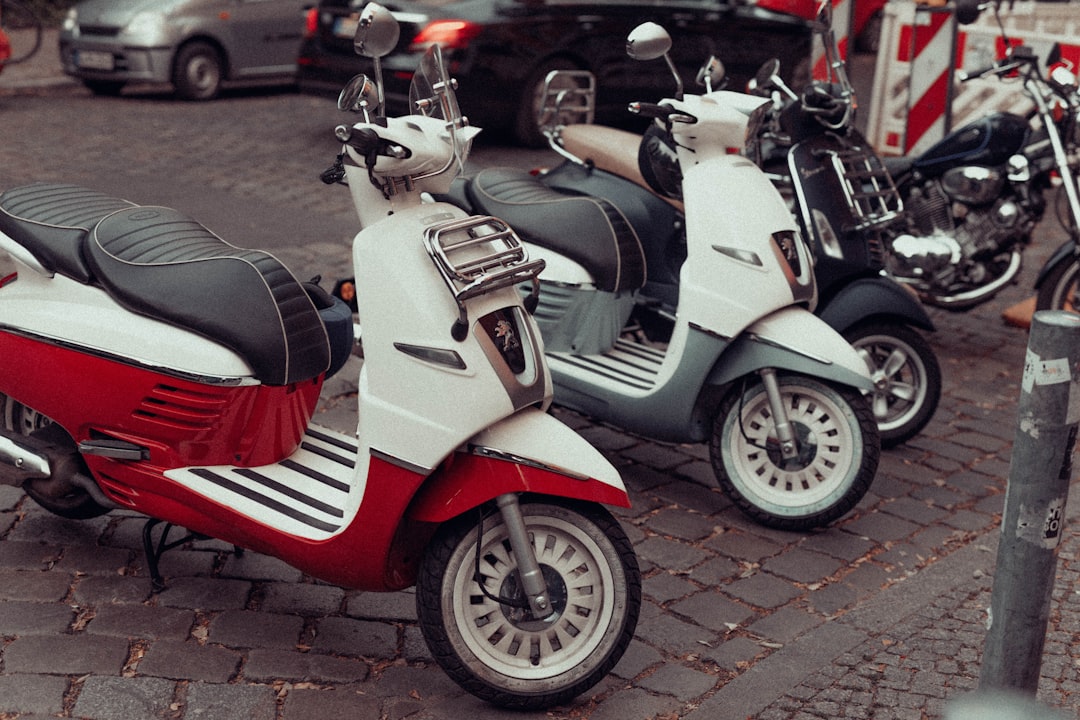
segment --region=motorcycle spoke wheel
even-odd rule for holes
[[[941,395],[941,373],[939,364],[932,348],[918,332],[904,325],[889,323],[873,323],[857,326],[843,334],[865,361],[875,387],[869,398],[883,446],[892,447],[909,439],[922,430],[936,411]]]
[[[476,515],[442,527],[426,553],[417,582],[417,609],[422,631],[436,660],[456,683],[480,698],[497,705],[522,710],[535,710],[566,702],[599,682],[621,657],[633,635],[641,602],[640,575],[632,547],[617,521],[605,509],[522,500],[522,512],[548,587],[554,615],[539,619],[526,610],[493,599],[518,596],[517,564],[510,550],[506,531],[497,515],[486,518],[478,550]],[[477,551],[480,558],[480,574],[486,594],[475,579]]]
[[[759,383],[728,393],[715,417],[710,449],[712,464],[720,487],[744,513],[763,525],[779,529],[801,531],[827,525],[850,511],[867,492],[875,475],[880,454],[880,439],[868,401],[856,392],[797,375],[779,376],[781,397],[798,440],[798,455],[785,460],[780,453],[773,415],[763,386]]]
[[[1058,264],[1045,278],[1039,288],[1036,304],[1036,310],[1065,310],[1071,312],[1080,312],[1080,260],[1074,258],[1070,262]]]

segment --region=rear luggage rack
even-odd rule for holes
[[[854,229],[862,231],[892,222],[902,213],[903,203],[891,177],[878,157],[863,147],[857,145],[843,151],[829,151],[834,168],[840,179],[847,200],[859,222]]]
[[[576,162],[582,162],[564,150],[561,139],[561,131],[568,124],[592,124],[595,116],[596,78],[590,71],[576,70],[553,70],[546,76],[541,94],[542,103],[536,117],[537,125],[541,133],[556,152]]]
[[[464,302],[484,294],[531,281],[532,291],[525,301],[525,307],[531,314],[535,309],[539,294],[538,276],[545,266],[544,260],[530,260],[521,240],[505,222],[490,216],[471,216],[466,218],[431,226],[425,231],[424,240],[428,252],[447,284],[459,309],[459,317],[452,327],[452,335],[458,342],[465,338],[468,327],[468,317]]]

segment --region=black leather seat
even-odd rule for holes
[[[636,232],[619,209],[602,198],[565,194],[549,188],[528,172],[509,168],[492,168],[482,170],[473,177],[467,188],[470,204],[479,212],[497,217],[506,222],[527,241],[553,250],[579,263],[593,276],[599,290],[613,292],[638,290],[646,283],[646,266],[644,252]]]
[[[183,213],[168,208],[139,206],[76,186],[39,184],[9,190],[0,196],[0,228],[34,255],[46,268],[82,282],[98,284],[127,309],[198,332],[236,351],[249,362],[261,383],[283,385],[310,379],[326,371],[330,364],[330,350],[325,327],[306,290],[276,258],[265,252],[235,248]]]

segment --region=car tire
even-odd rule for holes
[[[181,47],[175,56],[172,76],[177,95],[186,100],[210,100],[217,96],[220,90],[224,71],[224,62],[222,56],[214,46],[204,42],[192,42]]]
[[[83,80],[84,86],[97,96],[108,97],[114,97],[119,96],[126,83],[119,81],[95,80]]]
[[[518,110],[514,119],[513,134],[518,143],[526,147],[535,148],[545,147],[548,142],[538,127],[537,117],[542,99],[541,95],[544,81],[548,74],[555,70],[580,70],[579,66],[567,58],[551,58],[544,61],[531,73],[522,87],[522,93],[518,105]]]

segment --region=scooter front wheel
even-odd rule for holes
[[[735,388],[724,398],[715,417],[710,447],[711,462],[721,488],[741,511],[763,525],[783,530],[802,531],[829,524],[851,510],[867,492],[875,475],[880,454],[880,441],[876,423],[868,401],[854,389],[841,388],[801,375],[787,374],[778,376],[780,395],[797,440],[798,454],[785,460],[780,451],[773,416],[764,386],[759,382]]]
[[[524,599],[507,533],[498,514],[486,517],[481,524],[478,516],[463,517],[440,528],[424,556],[417,583],[417,609],[421,630],[436,660],[456,683],[487,702],[519,710],[535,710],[566,702],[596,684],[616,665],[633,636],[641,603],[640,574],[632,546],[618,522],[601,507],[523,497],[520,507],[548,588],[553,614],[543,619],[507,600]]]

